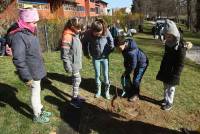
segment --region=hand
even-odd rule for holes
[[[6,53],[8,56],[12,56],[12,50],[7,44],[6,46]]]
[[[32,86],[33,80],[27,80],[29,81],[25,82],[26,86],[31,87]]]

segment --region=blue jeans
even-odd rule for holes
[[[146,67],[138,68],[135,69],[132,83],[132,88],[131,95],[139,95],[140,93],[140,84],[143,76],[148,66],[148,63]]]
[[[109,63],[107,58],[105,59],[99,59],[97,60],[93,58],[93,64],[95,72],[95,80],[97,85],[101,85],[100,75],[101,73],[101,68],[102,66],[102,70],[104,81],[104,83],[108,85],[110,84],[109,79]]]

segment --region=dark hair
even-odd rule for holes
[[[73,29],[73,27],[79,29],[81,29],[82,24],[81,23],[79,18],[75,17],[70,19],[69,19],[65,25],[64,30],[68,29],[66,28]]]
[[[91,26],[91,30],[94,32],[99,32],[103,30],[102,36],[103,35],[105,35],[107,31],[107,25],[105,21],[101,18],[96,18],[94,22],[93,22]]]
[[[122,36],[118,36],[116,39],[116,45],[117,47],[124,44],[127,40],[127,38],[125,36],[121,35]]]

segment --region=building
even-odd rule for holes
[[[56,3],[51,3],[56,1],[44,0],[14,0],[14,2],[9,5],[9,8],[2,13],[0,14],[0,18],[3,18],[7,16],[6,13],[8,13],[10,8],[11,9],[14,11],[16,11],[18,7],[19,8],[27,7],[27,5],[31,6],[38,9],[39,14],[41,19],[47,19],[64,18],[75,17],[73,16],[80,17],[92,17],[102,15],[106,15],[107,7],[107,3],[102,0],[63,0],[59,6],[58,5],[56,9],[52,9],[55,7],[51,6]],[[14,12],[13,17],[16,16],[16,12]]]

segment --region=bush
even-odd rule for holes
[[[1,0],[0,3],[0,13],[4,11],[8,5],[13,1],[11,0]]]
[[[58,50],[60,45],[60,43],[59,43],[61,38],[62,32],[64,28],[64,26],[65,20],[61,20],[57,19],[58,20],[44,20],[40,22],[39,21],[38,28],[38,32],[41,45],[43,51],[51,51]]]

